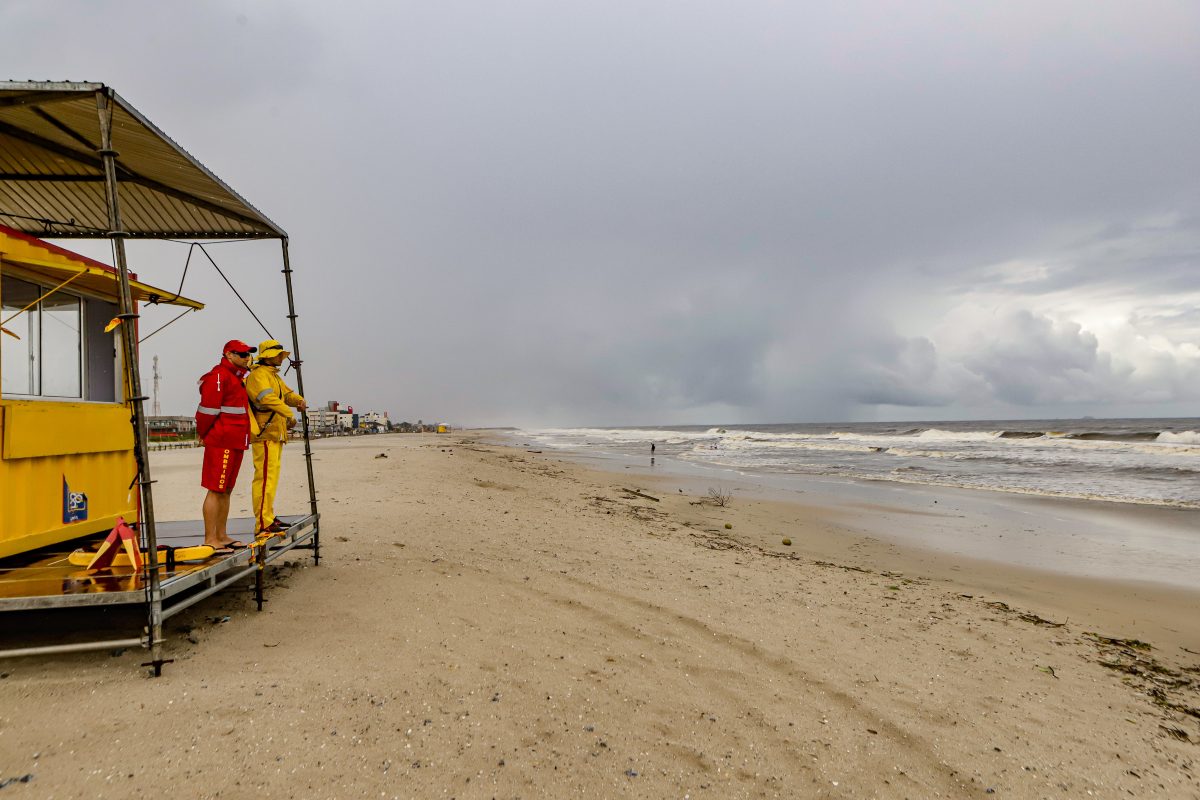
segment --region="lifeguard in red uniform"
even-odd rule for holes
[[[243,382],[256,349],[239,340],[231,340],[224,345],[222,360],[199,380],[200,402],[196,412],[197,434],[204,447],[201,485],[209,490],[202,505],[205,531],[204,543],[217,549],[218,554],[227,554],[248,545],[228,537],[227,525],[230,508],[230,493],[234,486],[245,450],[249,447],[251,432],[248,397]]]

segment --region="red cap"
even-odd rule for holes
[[[240,340],[230,340],[223,345],[222,353],[230,352],[231,351],[241,353],[245,352],[252,353],[256,351],[256,348],[248,345],[244,342]]]

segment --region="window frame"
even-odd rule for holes
[[[114,304],[115,300],[93,292],[65,287],[54,292],[53,296],[64,295],[78,300],[80,326],[78,331],[79,347],[79,381],[80,393],[78,397],[45,394],[41,391],[43,382],[41,371],[44,367],[43,349],[44,345],[42,310],[42,302],[46,291],[55,287],[57,283],[37,274],[19,269],[11,269],[6,262],[3,277],[15,279],[34,286],[39,290],[39,302],[24,313],[29,314],[36,313],[38,317],[38,394],[7,392],[0,394],[5,399],[45,402],[92,403],[111,405],[124,405],[123,376],[123,355],[119,346],[114,342],[113,386],[112,399],[94,399],[90,398],[89,363],[90,347],[86,330],[94,321],[90,319],[89,308],[94,308],[92,301]]]

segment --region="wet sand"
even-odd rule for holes
[[[1137,504],[941,486],[888,480],[865,480],[770,471],[742,471],[660,456],[652,466],[650,457],[635,458],[594,453],[588,450],[546,450],[590,468],[636,475],[646,480],[669,479],[700,493],[713,486],[732,488],[740,497],[797,502],[843,518],[852,530],[946,555],[1038,569],[1071,576],[1166,584],[1190,590],[1200,590],[1200,510],[1162,505]],[[506,438],[494,435],[502,445]]]
[[[141,678],[141,653],[0,661],[0,780],[33,775],[3,790],[14,797],[148,797],[170,792],[200,797],[941,797],[996,796],[1199,797],[1200,689],[1199,593],[1161,583],[1144,585],[1044,572],[925,549],[891,532],[924,517],[882,496],[860,507],[805,496],[798,503],[735,492],[725,508],[706,501],[704,489],[673,478],[592,471],[552,456],[483,444],[471,436],[371,436],[317,443],[324,554],[320,568],[299,557],[277,571],[267,610],[256,614],[247,592],[229,592],[169,622],[168,666],[162,679]],[[155,455],[160,516],[186,519],[199,504],[196,451]],[[302,508],[306,499],[299,446],[286,451],[281,508]],[[939,524],[975,524],[937,511]]]
[[[778,531],[786,531],[804,551],[879,569],[916,572],[973,589],[999,593],[1007,601],[1031,604],[1077,624],[1135,630],[1167,647],[1200,647],[1200,511],[1194,510],[877,481],[859,481],[790,476],[772,481],[770,475],[744,476],[730,470],[696,470],[660,457],[652,468],[647,459],[596,458],[583,453],[543,451],[544,458],[560,457],[602,473],[615,472],[658,491],[706,496],[709,487],[730,492],[749,527],[739,533],[759,546],[780,549]]]

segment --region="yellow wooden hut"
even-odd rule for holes
[[[134,438],[115,321],[119,312],[119,273],[112,267],[0,225],[0,408],[0,558],[112,528],[118,516],[134,522],[138,517]],[[202,304],[133,280],[129,281],[134,302],[166,303],[200,309]]]

